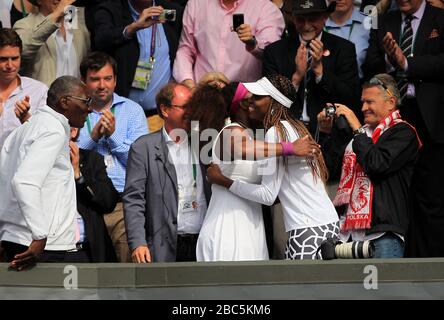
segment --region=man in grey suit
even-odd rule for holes
[[[196,261],[196,256],[195,252],[198,235],[206,212],[209,195],[209,187],[205,178],[205,173],[197,158],[191,151],[190,145],[185,133],[189,128],[189,123],[184,117],[187,102],[191,96],[190,90],[185,86],[175,83],[170,83],[159,91],[156,97],[156,102],[159,115],[164,119],[164,125],[162,129],[154,133],[142,136],[132,144],[128,157],[125,188],[123,196],[124,213],[129,247],[132,252],[132,261],[138,263],[184,261]]]

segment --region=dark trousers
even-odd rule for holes
[[[89,254],[88,245],[86,244],[80,249],[76,251],[56,251],[44,250],[38,260],[40,262],[48,262],[71,263],[87,263],[92,261]],[[10,262],[14,260],[14,256],[21,253],[25,252],[29,247],[15,243],[6,241],[2,241],[1,245],[5,252],[6,262]]]
[[[411,209],[409,226],[409,230],[406,239],[406,245],[405,254],[409,257],[444,257],[444,148],[444,144],[440,144],[433,141],[428,132],[421,115],[415,99],[408,99],[401,111],[402,117],[410,123],[415,126],[423,144],[419,159],[415,167],[412,179],[411,188]]]
[[[45,250],[42,254],[39,259],[40,262],[55,263],[87,263],[91,262],[91,258],[90,254],[89,245],[85,243],[75,251],[53,251]]]
[[[14,258],[15,255],[18,254],[25,252],[28,248],[28,247],[15,243],[7,241],[3,241],[2,240],[1,245],[4,250],[4,254],[5,256],[6,262],[10,262],[15,259]]]
[[[192,261],[196,261],[196,248],[198,236],[198,234],[178,234],[177,238],[177,242],[176,261],[179,262]]]

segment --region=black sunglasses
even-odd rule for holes
[[[90,107],[93,101],[92,97],[84,98],[79,97],[70,95],[66,97],[71,98],[79,100],[86,104],[89,108]]]
[[[394,97],[393,93],[389,90],[387,86],[379,79],[374,77],[369,80],[369,84],[375,85],[379,85],[382,86],[385,91],[392,97]]]

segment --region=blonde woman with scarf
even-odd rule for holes
[[[352,110],[344,105],[337,104],[336,116],[344,115],[354,133],[354,137],[346,148],[343,160],[341,177],[337,194],[333,202],[337,208],[343,206],[345,213],[341,218],[341,238],[344,242],[350,239],[354,241],[372,240],[375,246],[374,258],[399,258],[404,256],[405,240],[409,222],[409,189],[414,166],[418,156],[421,144],[414,127],[401,119],[400,95],[396,83],[392,77],[387,74],[378,74],[363,85],[362,95],[361,99],[365,125],[361,126],[360,122]],[[327,121],[326,117],[321,113],[318,117],[321,123]]]

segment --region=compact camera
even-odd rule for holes
[[[320,252],[323,260],[342,259],[355,259],[372,258],[374,254],[375,247],[372,241],[355,241],[351,242],[343,243],[338,240],[333,238],[329,238],[322,243],[320,247]]]
[[[176,10],[172,9],[165,9],[167,10],[162,10],[164,11],[160,14],[158,19],[162,21],[175,21],[176,19]]]
[[[336,125],[338,129],[350,131],[351,133],[351,129],[349,125],[347,120],[344,115],[340,115],[340,116],[336,118]],[[336,111],[337,108],[335,104],[330,104],[332,105],[326,105],[326,107],[324,109],[326,116],[327,117],[335,119]]]
[[[332,105],[327,105],[324,110],[325,110],[326,117],[328,117],[333,118],[335,116],[336,112],[336,107],[333,103]]]

